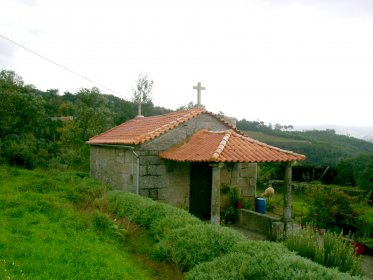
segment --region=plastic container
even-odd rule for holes
[[[260,213],[265,214],[266,210],[266,200],[265,198],[257,197],[255,201],[255,206],[256,212]]]

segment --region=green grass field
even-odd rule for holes
[[[104,193],[108,188],[88,178],[86,174],[78,173],[31,171],[0,166],[0,279],[153,279],[154,272],[140,264],[129,251],[130,247],[126,235],[104,215],[95,210],[90,208],[90,203],[97,197]]]

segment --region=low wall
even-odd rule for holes
[[[260,233],[264,235],[268,238],[272,240],[279,240],[283,239],[284,235],[284,223],[278,218],[271,217],[271,216],[246,209],[238,209],[239,223],[241,227],[246,229],[252,231]]]

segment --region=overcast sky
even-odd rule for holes
[[[153,0],[122,1],[66,0],[62,1],[42,0],[0,0],[0,34],[56,62],[113,90],[117,96],[131,100],[131,90],[140,72],[147,74],[154,81],[153,100],[156,105],[174,109],[197,99],[195,90],[191,88],[200,81],[206,88],[202,95],[202,102],[208,110],[216,113],[221,111],[230,116],[274,123],[299,125],[322,124],[351,125],[373,125],[373,0],[288,0],[200,1]],[[56,66],[32,54],[0,37],[0,68],[17,71],[27,84],[32,84],[42,90],[58,88],[61,94],[65,91],[76,92],[78,88],[85,87],[91,88],[95,85]],[[113,93],[102,87],[101,92]]]

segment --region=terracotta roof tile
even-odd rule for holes
[[[153,139],[164,133],[201,114],[204,113],[211,115],[218,119],[229,127],[239,132],[237,129],[233,128],[231,124],[222,119],[217,115],[207,111],[202,108],[196,108],[194,109],[179,111],[157,116],[145,117],[137,117],[111,129],[93,137],[86,143],[91,144],[122,144],[133,145],[140,144]]]
[[[188,162],[282,162],[298,160],[304,160],[305,156],[271,146],[240,134],[232,130],[215,132],[204,130],[200,130],[189,139],[185,144],[181,144],[174,146],[160,154],[161,158],[177,161]]]

